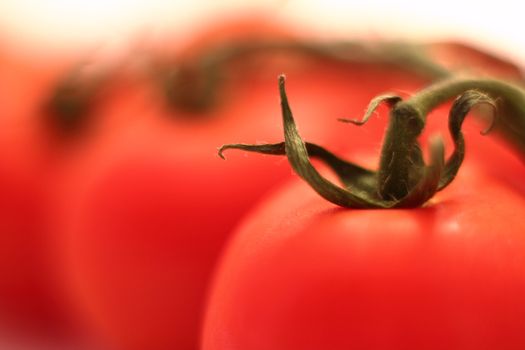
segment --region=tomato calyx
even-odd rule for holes
[[[501,81],[489,79],[449,79],[432,85],[404,101],[397,95],[389,94],[378,96],[371,101],[362,120],[343,120],[358,125],[364,125],[380,103],[388,103],[391,108],[388,127],[381,153],[379,169],[375,171],[361,167],[340,158],[320,146],[303,141],[297,130],[289,104],[285,89],[285,77],[281,74],[279,82],[285,141],[277,144],[252,145],[244,144],[228,144],[219,148],[219,156],[224,158],[223,152],[228,149],[238,149],[253,152],[277,155],[286,155],[294,171],[310,185],[316,192],[329,201],[340,206],[356,208],[407,208],[421,206],[437,192],[443,189],[453,181],[463,161],[465,152],[465,141],[461,129],[464,119],[472,108],[482,105],[489,106],[493,111],[493,122],[483,134],[498,127],[505,131],[525,122],[525,94],[519,87]],[[430,164],[425,164],[418,139],[424,128],[428,113],[441,104],[458,95],[449,113],[449,131],[454,144],[454,150],[445,162],[443,141],[439,136],[430,140]],[[344,187],[334,184],[320,174],[310,162],[310,157],[317,158],[335,172]],[[507,112],[499,118],[500,112]],[[525,127],[518,132],[525,133]],[[498,111],[498,120],[494,117]],[[515,114],[508,114],[509,110]]]

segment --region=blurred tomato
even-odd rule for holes
[[[89,90],[94,72],[89,72],[93,65],[78,53],[64,52],[53,54],[35,54],[30,48],[8,47],[2,53],[0,65],[0,75],[3,79],[0,87],[0,194],[0,329],[26,334],[69,334],[75,327],[68,315],[70,311],[62,292],[62,278],[58,273],[58,252],[52,222],[56,214],[53,204],[58,195],[55,178],[66,160],[92,141],[96,124],[89,121],[75,125],[81,130],[74,130],[72,121],[76,118],[80,121],[88,114],[78,113],[83,101],[91,99]],[[61,102],[52,104],[51,95],[60,88]],[[65,103],[72,103],[77,110],[59,110]],[[75,86],[88,86],[88,89],[75,90]],[[92,113],[88,119],[98,119],[96,113]]]
[[[55,316],[58,302],[54,299],[56,284],[52,273],[49,234],[47,220],[49,216],[45,201],[48,194],[47,169],[52,166],[54,160],[45,141],[47,135],[40,134],[39,107],[46,91],[51,88],[56,75],[61,74],[67,64],[72,63],[66,59],[58,61],[35,62],[20,53],[8,51],[2,58],[0,73],[2,80],[0,87],[1,105],[0,116],[0,242],[0,318],[2,322],[10,325],[16,322],[38,323],[40,327],[46,327]]]

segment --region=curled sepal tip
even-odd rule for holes
[[[476,90],[468,90],[456,98],[449,113],[449,131],[454,144],[454,150],[448,159],[447,159],[443,175],[439,183],[438,190],[441,190],[453,181],[464,159],[465,153],[465,143],[464,136],[461,130],[464,121],[469,112],[475,107],[482,106],[487,106],[492,109],[491,121],[489,126],[481,132],[485,136],[494,126],[497,113],[496,101],[486,94]]]
[[[350,123],[359,126],[363,125],[367,122],[377,109],[382,103],[386,103],[388,106],[393,107],[394,105],[402,100],[400,96],[393,94],[385,94],[374,97],[369,104],[364,115],[361,119],[353,119],[339,118],[338,121],[346,123]]]

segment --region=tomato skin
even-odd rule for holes
[[[525,225],[522,219],[525,209],[525,192],[517,191],[496,177],[488,176],[472,161],[466,161],[454,183],[422,208],[407,210],[356,210],[337,208],[323,200],[303,182],[295,181],[267,198],[242,223],[225,251],[212,285],[201,343],[204,350],[269,349],[445,349],[522,349],[525,345],[525,303],[522,296],[525,291]]]
[[[6,50],[1,57],[0,72],[2,79],[0,93],[2,100],[0,111],[0,251],[0,321],[2,327],[30,333],[37,331],[60,333],[64,328],[68,329],[57,295],[58,287],[53,258],[56,254],[51,239],[52,234],[49,230],[48,220],[50,212],[47,200],[49,193],[48,171],[54,162],[53,153],[48,146],[47,132],[42,128],[40,108],[46,91],[52,87],[55,79],[72,61],[71,57],[34,62],[14,50]]]
[[[60,195],[58,178],[62,168],[72,159],[77,159],[82,149],[90,149],[108,134],[113,134],[120,122],[114,119],[101,122],[98,113],[103,114],[123,108],[117,93],[112,95],[111,103],[98,103],[97,114],[89,117],[82,130],[66,131],[57,123],[49,104],[49,100],[58,83],[86,65],[92,69],[107,66],[107,61],[67,51],[45,55],[33,52],[28,48],[13,46],[2,52],[0,66],[2,103],[0,107],[0,282],[0,331],[24,338],[40,337],[74,338],[78,335],[79,329],[64,291],[64,278],[59,267],[61,263],[54,222],[57,218],[55,203]],[[120,77],[115,77],[113,85],[121,83]],[[92,76],[88,72],[87,81]]]

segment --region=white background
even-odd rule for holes
[[[411,39],[424,40],[448,38],[459,38],[507,56],[518,63],[525,62],[524,12],[518,1],[499,0],[492,2],[476,1],[419,1],[399,0],[395,1],[375,0],[360,1],[308,0],[225,0],[221,1],[201,0],[50,0],[1,0],[0,5],[0,40],[7,40],[35,47],[83,46],[111,42],[121,42],[134,34],[147,32],[151,35],[166,32],[184,32],[186,28],[205,24],[211,18],[218,18],[241,11],[255,10],[261,13],[266,13],[280,20],[307,23],[310,28],[314,27],[325,33],[348,37],[362,36],[389,39]]]

